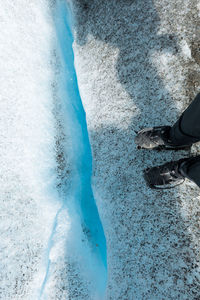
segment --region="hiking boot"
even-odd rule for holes
[[[160,127],[146,128],[145,128],[138,132],[135,138],[135,142],[137,146],[138,149],[147,149],[152,150],[150,149],[159,150],[189,150],[191,146],[192,145],[177,145],[173,144],[169,137],[170,135],[170,131],[171,127],[169,126],[158,126]]]
[[[187,173],[188,167],[189,167],[198,160],[200,160],[200,156],[196,157],[194,157],[182,159],[175,161],[168,162],[162,165],[150,168],[145,169],[144,172],[144,177],[147,184],[150,188],[155,189],[167,189],[172,188],[184,182],[185,178],[187,178],[193,181],[192,179],[188,177]]]

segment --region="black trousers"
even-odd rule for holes
[[[200,141],[200,92],[195,98],[193,101],[183,113],[179,119],[172,127],[170,133],[170,138],[174,144],[179,145],[185,145],[193,143]],[[199,156],[198,156],[195,162],[192,163],[189,167],[187,171],[187,174],[189,178],[191,178],[200,188],[200,165]]]

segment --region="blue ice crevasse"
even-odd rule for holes
[[[79,211],[81,223],[89,244],[92,255],[95,258],[93,262],[98,265],[93,267],[97,271],[95,276],[99,277],[96,281],[101,283],[102,292],[106,290],[107,268],[106,241],[103,229],[93,194],[91,185],[92,167],[92,157],[87,128],[86,118],[79,91],[76,73],[74,65],[74,55],[72,46],[74,41],[72,32],[73,18],[69,3],[63,0],[56,1],[56,7],[54,11],[54,19],[58,43],[63,66],[62,82],[62,96],[65,107],[64,113],[66,113],[65,120],[69,133],[73,172],[72,173],[70,192],[70,199],[76,202]],[[42,291],[44,289],[46,278],[43,283]],[[57,221],[55,221],[53,230],[55,230]],[[53,236],[53,232],[52,231],[51,240]]]

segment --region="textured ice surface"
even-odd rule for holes
[[[0,64],[1,70],[0,109],[1,113],[0,122],[1,162],[0,181],[1,208],[0,237],[0,276],[1,280],[0,291],[0,299],[99,299],[100,289],[104,290],[105,278],[105,267],[106,263],[105,244],[102,251],[102,232],[90,185],[91,161],[86,127],[83,110],[80,103],[74,101],[77,96],[77,88],[73,89],[75,74],[66,69],[66,63],[63,53],[67,50],[69,58],[68,64],[73,66],[71,49],[67,49],[61,40],[59,34],[63,36],[63,40],[69,39],[66,32],[56,21],[63,23],[64,6],[58,11],[59,5],[63,5],[66,1],[50,1],[46,0],[14,2],[10,0],[0,3],[0,22],[2,30],[0,39]],[[97,255],[99,251],[104,257],[104,265]],[[73,104],[68,98],[73,95]],[[87,143],[86,148],[83,142]]]
[[[74,12],[76,16],[76,42],[74,46],[79,87],[86,114],[93,157],[93,186],[95,198],[99,206],[107,239],[108,255],[108,276],[107,299],[153,299],[198,299],[200,295],[199,250],[200,243],[199,234],[199,189],[193,184],[188,182],[180,187],[167,191],[152,191],[147,188],[142,177],[142,171],[145,167],[190,155],[185,151],[161,153],[146,151],[137,151],[134,144],[134,130],[147,126],[173,124],[177,118],[199,90],[200,84],[199,61],[199,12],[196,1],[151,1],[119,1],[115,0],[107,1],[86,1],[73,0]],[[197,153],[199,145],[193,147],[192,152]]]
[[[56,177],[54,169],[56,168],[55,151],[55,129],[52,112],[53,104],[50,89],[52,70],[50,63],[50,50],[52,28],[49,22],[48,9],[44,1],[29,1],[21,0],[17,4],[12,1],[1,1],[0,6],[0,24],[1,28],[0,47],[0,141],[1,145],[0,156],[0,194],[1,206],[0,213],[1,217],[0,228],[0,275],[1,279],[0,290],[0,299],[32,299],[26,295],[33,295],[38,286],[37,278],[39,282],[44,274],[42,259],[43,253],[47,243],[56,209],[58,208],[57,199],[57,194],[54,188],[56,184]]]
[[[93,189],[106,235],[108,250],[108,282],[106,299],[119,300],[200,299],[199,246],[199,188],[188,182],[179,188],[169,191],[151,191],[146,188],[141,174],[144,167],[187,155],[187,152],[173,153],[137,152],[134,143],[134,131],[144,126],[172,123],[198,92],[200,83],[199,64],[199,3],[195,0],[162,1],[72,0],[76,21],[76,42],[74,47],[79,86],[86,113],[93,158]],[[40,294],[42,300],[90,299],[96,300],[97,280],[103,278],[95,266],[88,235],[83,234],[83,224],[80,211],[74,203],[74,194],[70,193],[71,189],[79,194],[80,190],[74,189],[74,184],[78,178],[73,169],[79,148],[73,153],[74,145],[71,136],[79,136],[80,132],[67,113],[65,98],[66,65],[63,59],[62,49],[54,21],[56,5],[65,2],[52,0],[6,0],[0,2],[0,23],[1,27],[0,44],[0,170],[0,300],[36,300]],[[194,145],[192,153],[199,151],[199,145]]]
[[[57,96],[55,100],[61,102],[63,130],[67,138],[63,144],[63,154],[69,161],[71,168],[69,177],[70,185],[64,196],[63,202],[64,206],[58,216],[63,214],[63,210],[68,211],[71,224],[70,232],[64,240],[66,244],[64,247],[63,255],[60,256],[60,244],[62,243],[62,237],[57,232],[60,226],[64,224],[64,217],[55,227],[55,233],[52,239],[52,248],[50,252],[49,270],[43,284],[44,288],[44,297],[58,297],[55,283],[60,263],[61,267],[67,258],[69,263],[68,270],[65,280],[63,266],[59,275],[62,276],[61,284],[61,288],[68,279],[70,285],[65,288],[69,294],[68,297],[73,299],[83,297],[94,299],[102,299],[105,291],[106,277],[106,243],[103,230],[91,188],[92,159],[87,130],[85,115],[80,98],[74,66],[74,59],[72,45],[73,39],[70,27],[70,13],[69,6],[65,6],[65,1],[57,1],[53,9],[53,17],[56,30],[57,44],[57,57],[58,61],[55,61],[55,68],[59,64],[59,71],[55,80],[54,90]],[[81,288],[85,280],[85,290],[83,295]],[[51,259],[51,252],[59,254],[55,255]],[[74,282],[70,282],[69,278],[73,278]],[[62,187],[66,190],[66,186]]]

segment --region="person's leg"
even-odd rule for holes
[[[200,187],[200,156],[196,156],[198,157],[191,158],[189,159],[187,164],[182,166],[182,169],[188,179],[192,180],[194,182]]]
[[[165,163],[165,164],[145,169],[144,172],[144,177],[149,187],[156,189],[160,189],[170,188],[180,184],[183,183],[185,178],[187,178],[195,183],[200,187],[200,156],[195,156],[197,157],[193,157],[181,159],[177,161],[173,161]]]
[[[146,128],[137,133],[135,141],[139,148],[148,149],[158,149],[160,146],[163,149],[173,149],[178,150],[182,146],[186,147],[200,141],[200,92],[188,107],[183,113],[179,119],[172,127],[168,126],[163,126],[150,128]],[[166,188],[183,182],[184,178],[188,178],[194,182],[200,187],[200,156],[188,158],[170,162],[144,170],[144,177],[148,185],[152,188]]]
[[[200,141],[200,92],[188,107],[183,113],[177,122],[172,126],[163,126],[148,128],[143,129],[138,132],[135,138],[135,142],[139,150],[140,149],[172,149],[176,150],[183,149],[188,149],[194,143]]]
[[[179,119],[172,127],[170,131],[170,139],[174,144],[181,145],[191,144],[200,141],[200,92],[195,98],[193,101],[183,113]]]

